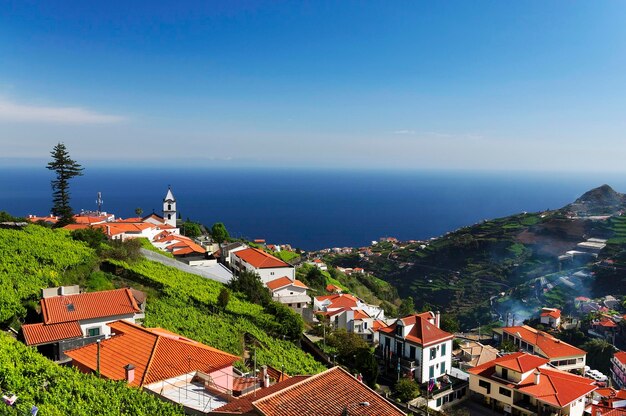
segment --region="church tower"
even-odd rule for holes
[[[163,201],[163,217],[166,223],[176,228],[176,220],[177,216],[176,207],[176,201],[171,190],[171,187],[168,186],[168,190],[166,195]]]

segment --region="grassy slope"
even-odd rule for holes
[[[242,354],[242,333],[249,333],[259,340],[258,361],[280,367],[284,364],[286,371],[294,373],[314,373],[325,369],[292,343],[273,339],[263,330],[276,324],[275,319],[254,305],[232,296],[226,312],[214,313],[212,305],[223,285],[143,260],[127,268],[142,274],[149,296],[146,324],[163,327],[236,354]],[[2,408],[9,414],[25,414],[34,403],[40,408],[40,414],[53,415],[90,415],[94,414],[115,415],[167,415],[182,414],[180,409],[122,384],[105,381],[56,365],[34,351],[4,334],[0,334],[0,388],[17,394],[20,398],[16,408]],[[78,283],[85,286],[95,276],[100,279],[113,277],[96,270],[99,262],[94,252],[83,244],[72,240],[68,232],[31,225],[22,230],[0,229],[0,317],[4,325],[25,318],[28,304],[36,306],[42,287]],[[44,381],[50,384],[45,390]]]

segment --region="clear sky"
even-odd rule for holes
[[[46,160],[55,142],[64,141],[73,157],[81,162],[156,164],[160,163],[249,166],[336,166],[362,168],[569,170],[626,170],[626,1],[518,1],[406,1],[181,2],[131,1],[0,1],[0,162],[27,163],[29,159]]]

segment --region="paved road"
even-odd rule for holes
[[[210,267],[190,266],[174,259],[169,258],[158,253],[142,248],[141,251],[144,256],[151,261],[155,261],[168,266],[173,267],[179,270],[193,274],[222,283],[226,284],[232,279],[232,273],[224,266],[220,264]]]

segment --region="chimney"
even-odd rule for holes
[[[130,383],[134,380],[135,372],[135,366],[129,363],[125,367],[124,365],[126,381],[129,383]]]
[[[536,370],[534,373],[534,384],[537,385],[540,383],[540,374],[539,370]]]
[[[438,329],[440,326],[440,311],[436,311],[435,316],[435,324]]]
[[[261,367],[260,379],[261,377],[261,386],[262,388],[269,387],[269,377],[266,364]]]

